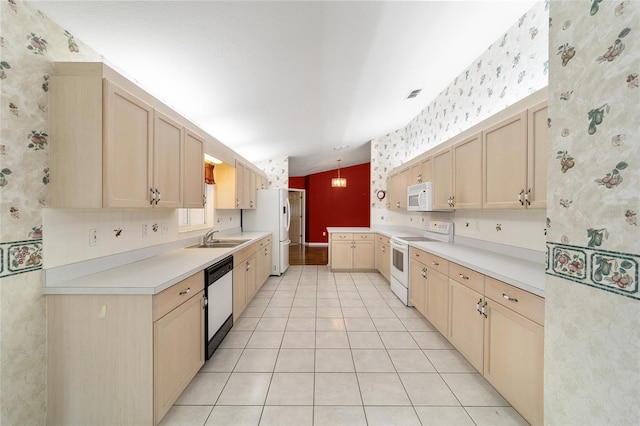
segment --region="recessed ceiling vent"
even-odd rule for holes
[[[422,89],[418,89],[411,91],[409,95],[408,95],[406,99],[409,99],[417,97],[419,93],[420,93]]]

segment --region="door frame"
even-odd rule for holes
[[[306,245],[306,235],[305,231],[306,217],[306,210],[305,206],[306,202],[306,190],[302,189],[293,189],[289,188],[288,191],[288,196],[292,194],[292,193],[296,193],[300,194],[300,199],[301,207],[300,205],[301,217],[300,222],[301,240],[300,245]],[[291,240],[291,234],[290,237]]]

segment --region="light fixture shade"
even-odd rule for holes
[[[346,187],[347,185],[346,178],[342,178],[338,177],[336,178],[332,178],[331,181],[331,186],[334,187]]]
[[[331,186],[334,187],[346,187],[347,185],[346,178],[341,178],[340,175],[340,164],[341,160],[339,159],[337,160],[338,164],[338,170],[337,177],[331,179]]]

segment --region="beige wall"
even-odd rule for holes
[[[637,425],[640,414],[640,296],[638,290],[638,263],[640,259],[640,234],[635,217],[640,208],[640,153],[638,149],[640,122],[640,89],[637,82],[640,69],[640,1],[602,1],[595,10],[591,2],[551,1],[549,113],[550,118],[548,184],[548,215],[550,222],[547,246],[549,257],[546,287],[545,362],[545,423],[557,425]],[[626,47],[611,61],[602,61],[600,57],[617,42]],[[590,130],[589,112],[604,107],[601,123]],[[600,179],[614,173],[618,168],[616,184],[604,185]],[[627,286],[619,280],[626,276]]]

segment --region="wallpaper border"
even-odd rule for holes
[[[632,254],[552,242],[546,242],[546,274],[637,300],[640,300],[640,292],[638,283],[640,256]]]
[[[25,240],[4,242],[0,243],[0,255],[1,259],[0,266],[0,278],[11,276],[34,271],[42,269],[42,239],[36,239],[32,240]]]

